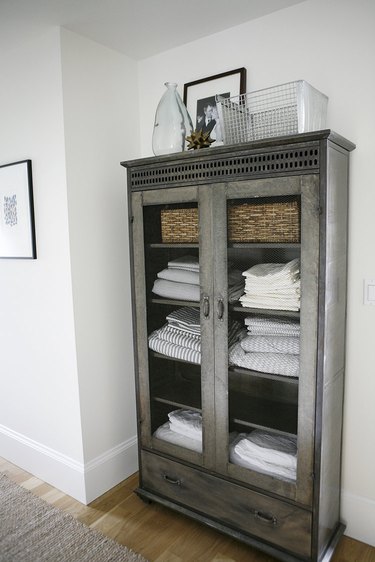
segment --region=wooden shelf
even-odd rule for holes
[[[167,384],[162,385],[153,391],[152,398],[153,400],[160,403],[168,404],[176,408],[180,408],[193,410],[201,412],[201,389],[200,382],[186,381],[179,381],[178,383],[173,385]]]
[[[183,363],[189,365],[193,365],[200,368],[200,364],[181,359],[176,358],[159,353],[154,351],[150,351],[151,355],[156,358],[161,359],[163,359],[171,361]]]
[[[172,249],[187,248],[195,248],[199,249],[199,244],[197,243],[151,243],[146,246],[151,249],[169,249],[174,248]]]
[[[183,307],[181,306],[187,306],[191,307],[200,308],[200,303],[195,301],[187,301],[171,299],[161,298],[151,298],[150,301],[153,304],[171,305]]]
[[[236,248],[237,249],[277,249],[301,249],[301,243],[244,243],[234,243],[228,242],[228,249]]]
[[[248,395],[235,391],[230,391],[229,396],[229,405],[230,419],[235,423],[245,427],[258,428],[266,430],[271,430],[279,434],[296,436],[297,432],[297,412],[298,408],[296,404],[292,404],[271,400],[257,396]]]
[[[253,377],[265,379],[272,380],[288,384],[298,385],[299,379],[298,377],[293,377],[280,375],[261,372],[251,370],[235,366],[231,366],[228,371],[229,371],[229,376],[235,377],[237,372],[237,374],[244,374],[250,377]]]
[[[244,313],[247,314],[252,314],[270,316],[274,316],[300,319],[300,311],[292,311],[282,310],[268,309],[254,308],[244,307],[239,305],[236,303],[234,304],[229,304],[229,308],[231,311]]]

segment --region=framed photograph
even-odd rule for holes
[[[17,258],[36,259],[36,247],[34,213],[32,179],[32,174],[31,159],[0,166],[0,258]]]
[[[215,75],[188,83],[184,84],[184,102],[191,117],[193,124],[194,130],[202,130],[203,133],[209,132],[211,138],[216,141],[210,146],[215,146],[223,144],[220,122],[216,106],[216,95],[227,97],[237,96],[246,92],[246,68],[238,68],[238,69]]]

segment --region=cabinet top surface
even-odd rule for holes
[[[128,168],[166,163],[179,162],[183,161],[185,163],[194,160],[207,160],[223,154],[241,154],[273,147],[296,146],[314,142],[318,142],[326,139],[346,150],[351,151],[355,149],[356,145],[331,130],[327,130],[317,131],[295,135],[290,135],[282,137],[276,137],[245,143],[230,145],[224,145],[204,150],[187,151],[159,156],[155,156],[125,161],[121,162],[121,165]]]

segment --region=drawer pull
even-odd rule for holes
[[[163,475],[164,480],[170,484],[171,484],[175,485],[180,486],[182,482],[178,479],[174,479],[170,477],[166,474]]]
[[[204,296],[203,299],[203,314],[205,318],[208,318],[210,309],[209,301],[209,297],[208,296]]]
[[[276,517],[271,514],[255,510],[254,509],[254,514],[255,518],[265,523],[270,524],[274,526],[276,526],[278,522]]]

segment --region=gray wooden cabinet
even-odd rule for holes
[[[340,520],[340,474],[343,389],[344,385],[347,240],[348,163],[353,144],[330,130],[187,153],[123,162],[128,171],[129,215],[131,248],[140,474],[139,495],[183,513],[285,561],[329,561],[345,526]],[[259,315],[291,320],[300,324],[299,375],[293,377],[231,365],[227,337],[235,320],[244,327],[244,318]],[[229,298],[228,266],[243,270],[260,263],[285,263],[300,259],[301,298],[299,311],[247,308]],[[229,208],[237,204],[253,204],[260,202],[296,201],[300,210],[300,238],[292,242],[233,242],[227,232]],[[294,479],[237,464],[230,455],[232,435],[249,434],[255,429],[265,430],[272,435],[296,438],[296,471]],[[148,336],[164,325],[168,314],[182,308],[198,310],[200,325],[200,361],[192,361],[149,349]],[[157,275],[169,262],[187,255],[199,260],[198,302],[187,299],[161,296],[152,292]],[[168,413],[181,409],[202,414],[202,446],[199,450],[155,436],[155,432],[168,421]],[[195,209],[198,217],[198,240],[190,242],[163,242],[161,231],[162,210]]]

